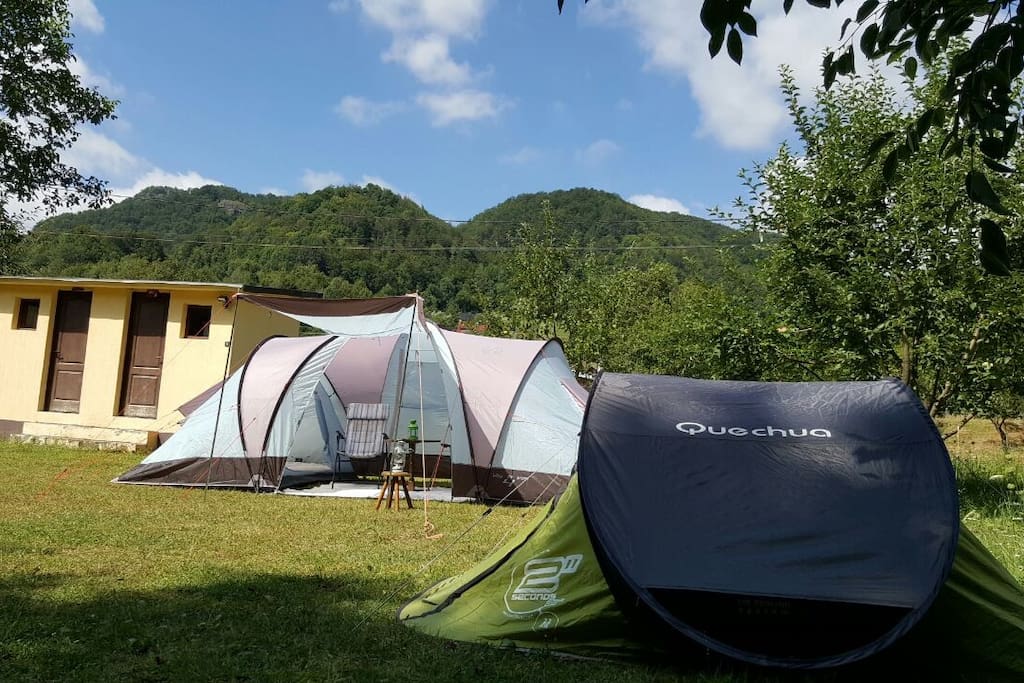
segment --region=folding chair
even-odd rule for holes
[[[344,447],[337,450],[336,461],[332,478],[332,486],[344,460],[352,462],[355,471],[355,461],[369,462],[378,458],[386,459],[388,452],[388,444],[389,438],[385,431],[390,412],[390,406],[386,404],[350,403],[346,411],[348,424]]]

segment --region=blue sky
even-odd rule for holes
[[[515,194],[586,186],[614,192],[639,205],[703,215],[741,193],[737,170],[767,157],[789,133],[777,86],[777,64],[790,63],[806,89],[817,83],[822,48],[837,37],[841,16],[797,4],[791,17],[782,18],[780,1],[756,2],[761,37],[748,43],[742,69],[723,56],[710,60],[698,16],[700,0],[569,0],[564,15],[557,16],[555,0],[341,0],[140,2],[129,0],[71,0],[77,69],[83,81],[120,100],[117,120],[87,131],[66,158],[83,170],[109,180],[113,193],[124,197],[152,184],[192,187],[214,182],[257,193],[294,194],[333,185],[375,182],[411,198],[439,217],[463,221]]]

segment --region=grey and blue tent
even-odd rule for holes
[[[673,656],[699,662],[702,652],[758,665],[798,668],[861,666],[870,661],[923,666],[925,655],[944,672],[970,672],[964,680],[1018,680],[1024,678],[1024,594],[1014,580],[959,522],[956,482],[944,443],[915,395],[900,381],[825,383],[720,382],[670,377],[603,374],[592,389],[582,427],[576,474],[565,493],[530,527],[468,571],[426,590],[401,609],[398,619],[412,628],[450,639],[602,657]]]
[[[248,487],[274,490],[313,481],[327,481],[353,473],[349,461],[340,456],[348,436],[347,411],[354,404],[376,404],[389,416],[385,433],[400,439],[411,421],[417,420],[421,455],[444,461],[451,478],[453,496],[530,503],[547,501],[565,487],[575,459],[586,394],[576,381],[559,342],[489,338],[441,330],[422,315],[422,301],[417,295],[361,300],[299,300],[242,293],[244,299],[330,333],[320,337],[276,338],[265,341],[223,385],[196,398],[181,429],[137,466],[115,480],[122,483]],[[423,461],[415,464],[430,472]]]

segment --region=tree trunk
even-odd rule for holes
[[[900,355],[902,363],[901,374],[901,380],[910,387],[912,381],[914,357],[913,356],[913,345],[912,341],[905,333],[902,337],[900,348]]]
[[[1003,452],[1006,453],[1009,451],[1009,447],[1008,434],[1005,427],[1006,423],[1006,418],[990,418],[990,420],[995,427],[1000,436],[1000,440]]]

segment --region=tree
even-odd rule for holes
[[[872,132],[875,143],[864,151],[865,158],[874,159],[883,146],[890,146],[882,166],[884,180],[892,182],[898,165],[919,153],[922,140],[933,127],[943,129],[942,143],[930,153],[957,155],[970,148],[990,171],[1007,176],[1015,172],[1007,163],[1017,139],[1021,113],[1017,87],[1024,68],[1024,3],[1014,0],[861,0],[854,19],[848,19],[841,28],[841,47],[824,55],[823,80],[827,89],[839,75],[850,75],[856,71],[855,36],[860,52],[867,60],[901,64],[906,77],[913,79],[920,64],[930,68],[938,64],[952,42],[969,35],[974,36],[969,48],[959,52],[946,70],[938,101],[901,126]],[[729,57],[739,65],[743,57],[743,36],[758,36],[758,24],[750,10],[754,0],[703,0],[699,17],[709,34],[709,52],[713,58],[724,46]],[[1011,271],[1004,229],[992,215],[980,223],[981,264],[991,273],[1006,275]],[[1000,216],[1010,215],[1000,195],[981,168],[972,163],[963,171],[962,184],[966,196]],[[841,6],[845,0],[805,0],[812,7],[827,9]],[[789,13],[795,0],[781,0],[784,11]],[[556,0],[560,13],[565,0]]]
[[[66,0],[21,0],[0,3],[0,273],[12,268],[9,245],[17,239],[21,216],[9,206],[12,200],[23,202],[40,200],[49,212],[85,201],[94,208],[102,205],[107,197],[104,182],[94,177],[87,177],[60,160],[60,153],[70,147],[79,137],[79,125],[94,124],[113,118],[116,102],[103,96],[95,89],[85,87],[69,67],[73,59],[70,26],[71,17]]]
[[[980,405],[993,388],[993,379],[1008,362],[1008,351],[1023,342],[1014,305],[1024,293],[1019,277],[987,278],[975,267],[976,224],[989,216],[962,193],[961,179],[970,159],[939,155],[944,136],[931,132],[920,139],[921,152],[908,159],[888,183],[879,167],[862,163],[875,131],[915,121],[923,110],[943,106],[942,86],[955,57],[930,69],[926,83],[910,91],[910,111],[897,106],[896,95],[880,76],[854,79],[843,90],[819,90],[813,108],[802,107],[793,79],[784,73],[783,90],[803,149],[794,151],[784,144],[774,158],[745,175],[750,196],[736,201],[741,222],[752,231],[778,233],[769,258],[769,283],[784,326],[817,361],[818,371],[826,379],[867,378],[896,374],[912,386],[934,415],[953,403]],[[1019,186],[1005,190],[1013,203],[1021,202]]]
[[[543,224],[522,223],[512,242],[513,248],[506,260],[507,309],[511,317],[514,329],[529,336],[558,336],[560,323],[576,303],[574,295],[586,271],[585,260],[580,258],[579,241],[571,240],[567,243],[560,239],[550,201],[542,204]]]

